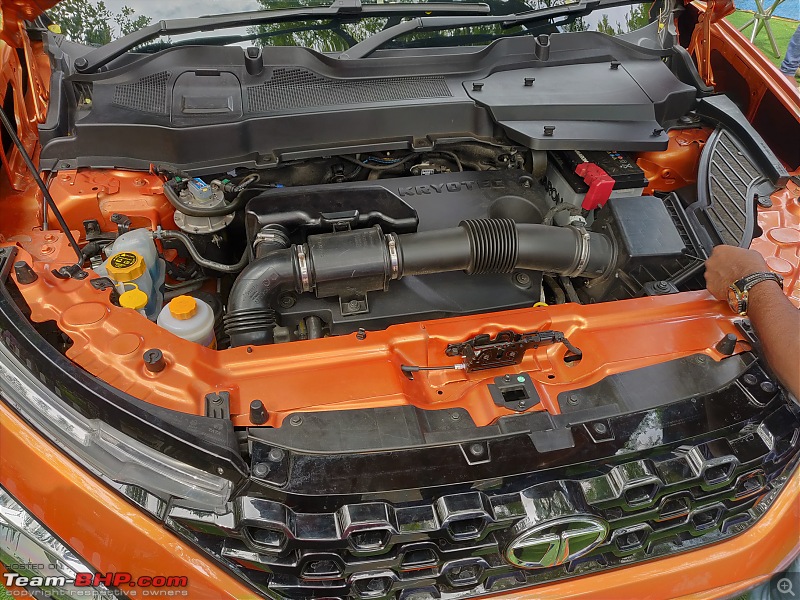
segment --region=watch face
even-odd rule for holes
[[[741,300],[739,295],[732,287],[727,290],[727,301],[732,311],[736,312],[737,314],[741,314],[744,307],[742,306],[743,302]]]

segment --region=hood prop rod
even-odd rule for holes
[[[18,150],[41,192],[50,210],[57,220],[69,243],[75,252],[78,258],[77,266],[80,268],[84,262],[84,258],[80,247],[72,234],[55,202],[22,143],[4,110],[0,107],[0,120],[8,133],[13,143]]]

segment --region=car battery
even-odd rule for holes
[[[633,196],[640,196],[648,182],[643,170],[636,165],[635,159],[626,153],[611,151],[553,151],[548,153],[548,164],[546,173],[547,187],[555,201],[568,203],[589,210],[602,206],[609,198]],[[605,191],[590,188],[605,186]],[[587,194],[591,196],[587,206]]]

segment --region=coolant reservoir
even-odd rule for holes
[[[214,332],[214,316],[212,308],[204,302],[191,296],[182,295],[175,298],[164,307],[160,313],[157,320],[158,325],[179,337],[212,348],[216,347]]]
[[[106,256],[111,256],[117,253],[127,251],[139,253],[143,258],[150,274],[152,281],[157,284],[160,277],[160,268],[157,249],[153,240],[153,233],[146,229],[142,228],[129,231],[121,235],[105,250]]]
[[[146,229],[136,229],[122,234],[109,246],[104,251],[109,258],[93,270],[101,277],[108,277],[114,281],[120,294],[137,289],[148,296],[148,301],[143,313],[152,320],[156,318],[162,305],[163,299],[163,293],[162,289],[165,275],[165,263],[159,256],[151,232]],[[136,286],[129,285],[125,286],[120,285],[128,281],[129,276],[111,266],[112,258],[121,254],[132,254],[141,258],[150,277],[150,285],[140,285],[136,282]],[[129,302],[131,297],[141,298],[137,293],[128,297]]]
[[[147,296],[147,300],[144,310],[146,316],[151,317],[157,312],[156,297],[156,291],[144,258],[138,252],[127,251],[114,254],[104,264],[108,277],[115,282],[117,290],[122,296],[130,292],[136,291]]]

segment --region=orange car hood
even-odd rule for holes
[[[20,23],[25,20],[32,20],[54,6],[60,0],[0,0],[0,13],[2,13],[2,20],[0,23],[0,39],[13,46],[19,47],[21,41],[19,37]]]

